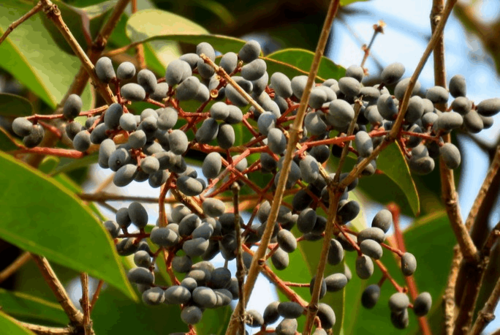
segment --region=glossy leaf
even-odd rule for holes
[[[417,215],[420,211],[420,202],[417,189],[410,173],[408,165],[398,144],[392,143],[381,152],[377,161],[377,168],[382,171],[403,190],[414,214]]]
[[[59,304],[47,301],[43,299],[19,292],[11,292],[0,288],[0,299],[2,307],[2,310],[10,315],[21,319],[26,318],[53,322],[62,325],[67,325],[69,321],[66,315]]]
[[[34,335],[34,333],[23,327],[19,325],[10,317],[4,313],[0,311],[0,328],[4,334],[15,335]]]
[[[118,288],[131,298],[136,298],[121,266],[113,244],[103,227],[71,192],[59,183],[45,176],[40,172],[21,163],[5,153],[0,153],[0,163],[2,170],[0,177],[0,183],[3,187],[3,191],[0,197],[0,210],[2,217],[0,224],[0,234],[1,238],[27,251],[42,255],[55,262],[81,272],[87,272],[92,276],[102,279]]]
[[[454,235],[450,229],[447,217],[443,211],[423,217],[415,222],[411,227],[404,232],[404,240],[407,251],[413,253],[417,260],[418,266],[414,276],[419,292],[429,291],[433,299],[433,305],[428,317],[432,318],[437,314],[441,313],[441,298],[444,291],[453,254],[451,246],[455,243]],[[354,271],[354,265],[357,253],[349,252],[346,256],[346,261],[353,271],[353,277],[346,287],[346,301],[350,302],[349,308],[350,312],[345,314],[344,334],[370,334],[374,333],[399,334],[403,332],[393,327],[390,320],[390,312],[388,308],[388,299],[396,291],[388,281],[383,284],[379,301],[373,309],[369,310],[362,307],[360,301],[362,292],[366,286],[377,283],[380,279],[382,274],[377,267],[372,277],[365,281],[358,278]],[[399,267],[399,256],[397,260],[388,250],[384,249],[384,254],[382,261],[394,279],[401,285],[405,286],[406,284]],[[410,321],[409,326],[404,332],[406,334],[420,334],[418,322],[412,310],[409,310]]]
[[[0,93],[0,115],[5,116],[27,116],[31,115],[33,111],[33,107],[29,101],[25,98],[17,95],[5,93]]]
[[[205,34],[209,32],[202,27],[191,21],[175,14],[161,10],[155,9],[147,9],[139,11],[131,16],[127,22],[126,31],[128,37],[133,42],[139,41],[153,36],[179,33],[186,34]],[[181,55],[180,50],[176,42],[170,41],[153,41],[145,45],[151,47],[152,51],[158,62],[163,65],[163,72],[167,64]]]
[[[0,46],[0,66],[12,75],[30,90],[38,96],[52,108],[55,108],[64,96],[72,82],[80,66],[79,58],[61,52],[60,48],[53,42],[49,33],[45,28],[40,17],[41,13],[32,17],[16,28]],[[2,11],[0,18],[0,35],[4,32],[11,23],[19,18],[31,9],[33,5],[25,2],[6,0],[0,0],[0,7]],[[84,110],[90,109],[90,104],[92,100],[89,85],[87,85],[82,97]]]
[[[283,62],[294,66],[308,73],[311,67],[315,53],[307,50],[290,48],[291,49],[286,49],[275,52],[267,56],[268,58]],[[317,77],[325,80],[330,78],[339,79],[345,75],[345,69],[332,61],[325,57],[323,57],[318,70]]]

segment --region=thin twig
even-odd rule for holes
[[[481,206],[486,196],[488,190],[492,182],[500,167],[500,145],[496,149],[495,155],[487,174],[473,204],[465,223],[466,229],[470,232],[472,228]]]
[[[236,237],[236,241],[237,245],[236,250],[236,261],[237,269],[236,276],[238,283],[238,289],[240,302],[239,306],[239,310],[232,317],[236,317],[239,324],[239,328],[240,334],[244,334],[245,330],[245,296],[243,290],[244,281],[245,273],[245,268],[243,260],[242,240],[241,235],[241,229],[239,217],[239,195],[240,187],[238,183],[234,182],[231,187],[233,192],[234,218],[234,226]]]
[[[33,254],[31,256],[39,268],[45,280],[55,295],[57,300],[67,315],[70,321],[78,325],[81,325],[83,321],[83,314],[79,311],[76,308],[73,304],[64,288],[64,287],[57,277],[46,258],[44,257]]]
[[[470,333],[472,335],[479,335],[490,322],[495,318],[494,313],[496,307],[500,298],[500,281],[497,281],[493,290],[484,307],[479,313]],[[491,232],[485,244],[484,250],[485,249],[489,251],[500,236],[500,223],[495,226],[495,227]]]
[[[18,257],[6,268],[1,272],[0,273],[0,283],[4,281],[8,278],[18,270],[31,259],[31,256],[29,252],[25,252]]]
[[[400,209],[395,203],[391,203],[386,207],[391,211],[393,217],[394,233],[394,238],[396,246],[402,253],[406,253],[406,248],[402,231],[399,223],[400,219]],[[405,280],[411,297],[413,302],[417,298],[418,292],[414,277],[412,276],[405,276]],[[432,335],[432,333],[427,320],[427,317],[418,317],[419,326],[422,334],[427,335]]]
[[[38,2],[33,8],[20,18],[9,25],[9,26],[4,33],[0,38],[0,44],[3,42],[14,29],[32,16],[37,13],[42,9],[42,3]]]
[[[374,32],[368,46],[364,45],[363,46],[362,48],[364,52],[364,55],[362,61],[360,65],[363,69],[366,75],[367,70],[364,67],[365,63],[368,58],[370,54],[370,51],[372,47],[376,37],[379,33],[384,33],[383,28],[385,27],[385,23],[383,21],[379,21],[378,23],[373,25]]]
[[[137,44],[136,49],[136,58],[139,65],[139,68],[142,69],[146,68],[145,57],[144,52],[144,48],[143,44]],[[131,3],[132,10],[132,14],[136,13],[138,9],[137,6],[137,0],[132,0]]]
[[[320,259],[316,272],[315,279],[311,300],[309,304],[307,317],[304,328],[303,334],[310,335],[314,319],[318,310],[318,302],[322,286],[322,282],[327,261],[327,257],[336,223],[338,204],[345,189],[345,187],[338,187],[339,180],[343,165],[349,151],[350,142],[346,142],[341,154],[340,160],[333,181],[333,187],[329,187],[329,208],[327,216],[327,221]],[[347,136],[352,135],[362,106],[362,100],[360,98],[355,101],[355,115],[349,126]],[[326,181],[331,185],[331,181]]]
[[[80,301],[81,306],[83,311],[83,322],[82,327],[83,325],[85,335],[90,335],[94,334],[90,317],[89,293],[89,281],[88,274],[84,273],[81,273],[80,276],[82,291],[82,297]]]
[[[444,318],[444,335],[452,335],[454,330],[455,306],[455,289],[459,272],[461,261],[462,263],[463,257],[457,244],[453,250],[454,254],[448,279],[447,284],[443,298]]]
[[[99,297],[99,295],[103,286],[104,282],[103,280],[99,280],[97,287],[94,293],[93,294],[90,304],[90,313],[91,313]]]
[[[272,204],[268,221],[272,223],[276,221],[278,212],[282,201],[288,175],[291,167],[292,157],[302,131],[302,125],[309,98],[323,54],[330,30],[339,5],[339,0],[332,0],[325,21],[310,71],[305,89],[301,98],[300,105],[293,124],[291,128],[285,156]],[[263,261],[271,237],[274,226],[273,224],[268,224],[265,229],[259,246],[253,258],[247,277],[244,295],[247,302],[252,291],[260,269],[259,263]],[[236,333],[234,322],[232,319],[226,333],[227,335]]]
[[[33,324],[28,323],[16,320],[15,321],[16,323],[23,327],[24,327],[34,333],[40,335],[63,335],[76,334],[75,328],[71,327],[62,328],[50,327]]]

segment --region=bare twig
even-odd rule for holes
[[[99,280],[97,287],[92,297],[92,299],[90,305],[90,313],[91,313],[99,297],[99,295],[103,286],[104,282],[103,280]]]
[[[26,252],[24,252],[6,268],[1,272],[0,273],[0,283],[4,281],[8,278],[18,270],[31,259],[31,257],[30,253]]]
[[[241,303],[237,305],[241,308],[232,317],[236,317],[239,324],[239,328],[240,334],[244,334],[245,330],[245,308],[246,304],[243,289],[245,273],[245,268],[243,260],[242,240],[241,233],[241,229],[239,217],[239,195],[240,187],[238,183],[234,182],[231,188],[233,192],[234,218],[234,226],[236,237],[237,248],[236,249],[236,261],[237,269],[236,276],[238,283],[239,300],[240,298]]]
[[[83,314],[79,311],[76,308],[71,301],[64,288],[62,284],[57,277],[46,258],[44,257],[33,254],[31,256],[39,268],[45,280],[53,292],[56,298],[63,309],[72,323],[79,325],[81,325],[83,321]]]
[[[136,58],[140,68],[141,69],[147,68],[146,67],[144,49],[144,48],[143,44],[137,44],[136,49]],[[133,0],[131,1],[132,9],[132,14],[136,13],[137,11],[137,0]]]
[[[303,334],[310,334],[313,324],[314,319],[318,310],[318,303],[322,285],[322,282],[327,261],[327,257],[336,223],[338,204],[345,189],[344,187],[338,187],[339,180],[343,165],[349,151],[350,142],[346,142],[341,154],[340,160],[333,181],[333,187],[329,187],[329,208],[327,217],[327,221],[320,259],[316,272],[316,278],[308,311],[306,322],[304,328]],[[355,115],[349,126],[347,137],[353,134],[357,119],[362,106],[362,101],[361,98],[356,100],[355,105]],[[331,181],[327,180],[330,185]]]
[[[41,335],[65,335],[76,334],[76,329],[70,326],[71,327],[62,328],[50,327],[33,324],[28,323],[15,320],[16,323],[36,334]]]
[[[376,37],[379,33],[384,33],[383,28],[385,27],[385,23],[383,21],[379,21],[378,23],[373,25],[374,32],[368,46],[364,45],[363,46],[364,55],[362,61],[360,65],[366,73],[366,69],[364,67],[365,63],[368,58],[370,54],[370,51],[372,47]]]
[[[489,189],[495,175],[497,174],[500,167],[500,146],[498,146],[493,160],[486,176],[470,211],[465,224],[468,231],[470,231],[475,221],[476,217]]]
[[[450,275],[449,273],[446,289],[443,297],[444,319],[444,334],[449,335],[453,334],[454,329],[455,307],[455,289],[459,272],[461,261],[462,263],[463,257],[457,244],[453,249],[454,253],[453,260],[451,266]]]
[[[82,289],[82,297],[80,301],[81,306],[83,311],[83,322],[82,326],[83,326],[85,335],[90,335],[94,334],[90,317],[90,313],[89,292],[89,281],[88,274],[84,273],[80,273],[80,277]]]
[[[276,220],[280,205],[282,201],[288,175],[291,167],[292,157],[302,131],[302,125],[308,103],[309,98],[323,54],[333,20],[337,12],[339,5],[339,0],[332,0],[325,21],[308,78],[307,84],[302,96],[297,114],[293,124],[290,129],[290,137],[288,141],[287,148],[276,190],[273,200],[268,222],[275,222]],[[270,241],[272,232],[274,225],[270,224],[266,226],[259,246],[252,261],[247,277],[244,295],[247,302],[252,291],[259,272],[259,262],[262,262],[266,252],[267,247]],[[235,334],[234,322],[232,319],[226,334]]]
[[[32,16],[37,13],[42,9],[42,3],[38,2],[33,8],[20,18],[9,25],[9,26],[4,33],[0,38],[0,44],[3,42],[14,29]]]
[[[390,203],[387,207],[391,212],[393,217],[394,231],[394,239],[396,248],[400,250],[402,253],[406,253],[406,248],[404,240],[404,236],[399,223],[400,219],[400,208],[394,203]],[[405,280],[411,297],[413,302],[417,298],[418,292],[416,284],[413,276],[405,276]],[[418,317],[419,326],[422,334],[427,335],[431,335],[432,333],[427,320],[427,317]]]

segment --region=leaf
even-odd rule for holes
[[[404,192],[414,214],[417,215],[420,211],[420,202],[417,189],[411,176],[409,168],[405,158],[398,144],[396,143],[392,143],[381,152],[377,160],[377,167],[382,171],[400,187]]]
[[[28,116],[32,114],[33,108],[30,102],[25,98],[17,95],[5,93],[0,93],[0,115],[5,116]]]
[[[175,41],[190,44],[196,45],[202,42],[206,42],[211,44],[214,48],[216,50],[222,53],[230,52],[235,52],[237,53],[246,42],[246,41],[236,38],[222,35],[202,34],[163,34],[139,40],[125,47],[130,48],[136,45],[154,41]]]
[[[286,49],[275,52],[266,57],[272,59],[289,64],[308,73],[309,73],[315,54],[309,50],[289,48],[291,49]],[[332,78],[335,79],[339,79],[345,75],[345,69],[338,65],[326,57],[323,57],[318,70],[317,77],[324,80]]]
[[[17,318],[28,318],[43,321],[48,321],[63,325],[67,325],[69,321],[66,315],[59,304],[47,301],[43,299],[19,292],[11,292],[0,288],[0,298],[2,310],[7,313]]]
[[[45,14],[41,13],[33,16],[21,25],[16,28],[0,46],[0,66],[15,77],[19,81],[54,109],[64,96],[71,84],[80,66],[79,58],[61,52],[60,48],[53,42],[49,32],[44,27],[40,16]],[[5,0],[0,0],[0,8],[2,12],[0,19],[0,35],[4,32],[12,22],[18,19],[32,8],[32,4],[17,1]],[[84,103],[83,109],[88,110],[92,101],[89,84],[81,95]]]
[[[429,292],[433,299],[433,305],[428,317],[432,318],[441,312],[441,303],[453,254],[451,246],[455,243],[454,235],[450,229],[447,217],[444,212],[438,212],[421,218],[403,233],[406,249],[415,255],[418,265],[414,276],[419,292]],[[365,281],[359,280],[354,271],[356,253],[348,252],[345,258],[346,262],[353,270],[353,277],[346,287],[346,301],[350,301],[349,308],[350,312],[345,314],[344,334],[401,334],[402,332],[393,327],[390,320],[390,313],[388,309],[388,299],[395,291],[391,284],[387,281],[383,284],[380,298],[376,306],[370,310],[363,308],[360,301],[362,292],[366,286],[377,283],[381,277],[381,273],[377,266],[373,276]],[[393,278],[401,285],[406,285],[399,266],[399,257],[397,262],[392,254],[385,249],[382,261]],[[420,334],[418,322],[413,312],[409,310],[410,321],[409,326],[403,333],[407,334]]]
[[[195,325],[196,333],[202,335],[221,335],[225,334],[230,318],[232,314],[232,310],[230,306],[226,306],[221,308],[211,309],[207,309],[203,312],[203,316],[200,322]]]
[[[340,3],[341,6],[346,6],[353,3],[360,2],[365,2],[370,0],[341,0]]]
[[[181,311],[179,305],[172,305],[162,304],[158,306],[149,306],[141,302],[135,303],[113,288],[104,288],[92,312],[93,327],[96,334],[132,334],[151,335],[180,332],[178,333],[187,333],[189,330],[187,325],[181,321],[180,316]]]
[[[15,323],[14,319],[13,319],[2,312],[0,312],[0,328],[4,334],[15,335],[34,335],[34,333],[23,327]]]
[[[18,148],[13,141],[14,141],[14,139],[5,129],[0,127],[0,150],[5,151],[9,151],[18,149]]]
[[[81,272],[87,272],[92,276],[104,280],[110,284],[115,286],[131,298],[136,298],[121,266],[113,243],[102,225],[94,218],[89,210],[67,189],[55,180],[45,177],[42,173],[19,162],[5,153],[0,153],[0,165],[2,169],[0,176],[0,184],[3,188],[0,198],[0,210],[2,217],[0,224],[0,234],[1,238],[27,251],[42,255],[55,262]]]
[[[133,43],[153,36],[171,34],[205,34],[209,32],[206,29],[187,19],[169,12],[157,9],[147,9],[139,11],[131,16],[127,22],[126,31],[127,35]],[[154,55],[163,67],[163,71],[169,62],[178,58],[181,54],[180,49],[176,43],[171,41],[153,41],[145,45],[151,47]]]

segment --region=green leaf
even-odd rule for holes
[[[91,276],[102,279],[118,288],[130,298],[137,299],[121,267],[113,243],[102,225],[96,220],[88,209],[67,189],[55,180],[45,177],[42,173],[19,162],[5,153],[0,153],[0,163],[2,170],[0,177],[0,183],[3,189],[0,199],[0,210],[2,217],[0,224],[0,234],[1,238],[27,251],[42,255],[55,262],[81,272],[88,272]]]
[[[112,288],[104,288],[92,312],[92,317],[94,329],[96,334],[130,334],[153,335],[178,332],[187,333],[189,330],[187,325],[181,321],[180,316],[181,311],[179,305],[172,305],[162,304],[158,306],[148,306],[142,302],[134,303],[118,291]]]
[[[377,168],[381,170],[403,190],[414,214],[417,215],[420,211],[420,202],[417,189],[411,176],[409,168],[405,158],[398,144],[396,143],[392,143],[381,152],[377,160]]]
[[[289,64],[302,70],[308,73],[310,70],[314,57],[314,53],[308,50],[291,48],[290,49],[286,49],[275,52],[266,57]],[[319,67],[317,77],[324,80],[332,78],[335,79],[339,79],[345,75],[345,69],[332,61],[325,57],[323,57]]]
[[[455,238],[449,227],[447,216],[443,211],[425,216],[418,220],[408,229],[403,233],[406,249],[416,257],[418,264],[417,270],[414,275],[415,282],[419,292],[429,292],[433,299],[433,306],[427,318],[431,318],[441,313],[441,303],[453,254],[451,246],[455,243]],[[353,270],[353,277],[346,287],[346,301],[349,301],[349,313],[345,314],[344,334],[420,334],[418,322],[413,312],[409,310],[410,321],[409,326],[404,332],[395,329],[391,324],[388,303],[389,297],[396,291],[388,280],[383,284],[379,301],[373,309],[367,310],[361,306],[361,295],[365,287],[371,284],[376,284],[380,279],[382,275],[377,266],[372,277],[365,281],[358,278],[354,271],[356,252],[347,252],[345,260]],[[399,256],[396,260],[392,253],[385,249],[382,261],[391,275],[399,285],[406,285],[399,266]]]
[[[218,35],[206,34],[200,33],[202,34],[164,34],[155,36],[140,40],[138,40],[134,43],[127,47],[131,47],[136,45],[154,41],[173,41],[196,45],[202,42],[206,42],[211,44],[214,48],[216,50],[222,53],[224,53],[232,51],[237,53],[246,42],[246,41],[236,38],[222,35]]]
[[[19,292],[11,292],[0,288],[0,298],[2,309],[5,312],[17,318],[28,318],[43,321],[48,321],[63,325],[67,325],[69,321],[66,315],[59,304],[47,301],[43,299]]]
[[[360,2],[365,2],[370,0],[341,0],[340,3],[341,6],[346,6],[353,3]]]
[[[0,328],[4,334],[15,335],[34,335],[34,333],[19,325],[13,319],[2,312],[0,312]]]
[[[78,58],[62,52],[58,46],[53,42],[50,34],[45,28],[40,17],[43,12],[33,16],[14,30],[0,46],[0,66],[12,75],[30,90],[38,96],[52,108],[55,108],[62,99],[70,86],[80,66]],[[2,13],[0,17],[0,34],[3,34],[10,24],[28,12],[34,5],[25,2],[6,0],[0,0],[0,9]],[[87,86],[82,96],[85,110],[90,109],[91,98],[90,85]]]
[[[60,160],[59,157],[53,156],[46,156],[42,161],[39,166],[39,170],[46,174],[50,174],[57,166],[58,165]]]
[[[131,16],[127,22],[126,31],[127,35],[133,43],[153,36],[172,34],[205,34],[209,32],[202,27],[191,21],[175,14],[165,11],[157,9],[148,9],[139,11]],[[163,65],[163,71],[169,62],[176,59],[181,55],[181,51],[177,43],[170,41],[153,41],[147,43],[146,46],[150,46],[152,52],[159,63]]]
[[[0,115],[5,116],[28,116],[32,114],[33,108],[30,102],[25,98],[17,95],[5,93],[0,93]]]
[[[195,325],[196,333],[202,335],[221,335],[225,334],[230,318],[232,314],[232,310],[230,306],[225,306],[225,307],[213,309],[206,309],[203,313],[202,319],[199,323]]]
[[[9,151],[18,149],[18,147],[13,143],[14,138],[9,135],[5,129],[0,127],[0,150],[5,151]]]

